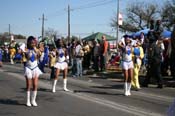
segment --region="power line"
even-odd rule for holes
[[[95,1],[82,5],[81,5],[75,8],[84,8],[85,7],[94,5],[104,3],[102,2],[106,2],[106,0],[101,0],[103,1]]]
[[[66,14],[66,10],[64,9],[62,9],[53,13],[48,14],[45,16],[50,17],[60,16]]]
[[[76,7],[72,9],[71,10],[69,4],[68,6],[68,10],[63,9],[65,10],[60,10],[55,13],[60,13],[57,15],[46,15],[49,16],[59,16],[64,14],[67,13],[62,11],[67,11],[68,13],[68,41],[70,37],[70,11],[79,10],[86,9],[94,7],[96,7],[109,4],[115,2],[115,0],[102,0],[100,1],[96,1],[83,5],[82,5],[78,7]],[[102,25],[100,24],[98,24],[98,25]],[[97,23],[96,25],[97,27]],[[43,33],[43,31],[41,32]],[[41,35],[43,36],[43,34]],[[44,19],[43,20],[44,22]]]
[[[100,6],[109,4],[115,2],[115,0],[99,0],[101,1],[96,1],[83,5],[70,9],[70,11],[73,11],[78,10],[91,8]],[[60,16],[66,14],[67,10],[67,8],[63,9],[60,10],[55,12],[56,13],[52,13],[45,15],[48,17],[53,17]]]
[[[76,7],[78,8],[71,9],[74,10],[78,10],[91,8],[100,6],[109,4],[115,2],[114,0],[110,0],[110,1],[99,2],[99,3],[87,5]]]
[[[82,26],[80,25],[85,26],[107,26],[111,24],[105,23],[98,24],[96,23],[87,23],[85,24],[71,24],[74,25],[78,25]]]

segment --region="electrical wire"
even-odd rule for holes
[[[99,2],[88,4],[71,9],[74,11],[75,10],[79,10],[91,8],[100,6],[109,4],[117,1],[113,0],[109,0],[107,1],[108,0],[104,0],[101,2]]]
[[[47,17],[54,17],[63,15],[67,13],[65,9],[61,9],[61,10],[54,12],[55,13],[46,14]]]
[[[101,1],[96,1],[82,5],[74,8],[71,8],[70,11],[80,10],[85,9],[96,7],[109,4],[117,1],[113,0],[99,0]],[[64,12],[67,11],[66,7],[65,9],[61,9],[61,10],[55,12],[55,13],[45,15],[48,17],[54,17],[63,15],[67,13],[68,12]]]

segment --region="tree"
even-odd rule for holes
[[[171,0],[173,1],[167,1],[164,5],[164,6],[161,11],[161,16],[164,23],[163,23],[166,28],[167,26],[168,31],[169,30],[173,27],[173,24],[175,24],[175,11],[174,13],[175,9],[175,0]]]
[[[150,20],[158,18],[158,17],[160,13],[160,11],[158,5],[148,2],[135,2],[137,1],[133,2],[132,4],[128,5],[128,8],[126,10],[126,17],[124,18],[125,20],[123,21],[123,25],[119,27],[121,31],[136,32],[136,31],[141,30],[145,28],[149,28],[149,24]],[[112,21],[111,26],[115,28],[116,28],[118,23],[117,22],[116,17],[112,19]]]
[[[0,47],[2,44],[3,46],[5,42],[10,42],[10,38],[8,32],[3,32],[5,33],[1,33],[0,36]]]
[[[73,40],[77,40],[75,41],[79,40],[79,37],[72,35],[74,36],[70,37],[70,42]],[[62,38],[65,42],[66,43],[68,44],[68,37],[64,38],[65,37]]]
[[[20,34],[16,35],[14,35],[14,38],[19,39],[26,39],[26,37]]]
[[[50,37],[54,37],[58,35],[58,31],[57,31],[52,28],[48,28],[45,32],[45,36]]]

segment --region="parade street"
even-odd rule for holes
[[[47,69],[47,72],[42,75],[39,80],[38,94],[37,99],[38,107],[26,107],[26,89],[25,80],[23,72],[23,64],[16,64],[12,65],[7,63],[0,68],[0,92],[1,90],[0,99],[0,116],[165,116],[167,112],[168,107],[173,101],[175,97],[175,88],[171,87],[164,87],[163,89],[159,89],[153,84],[148,87],[150,88],[142,88],[141,90],[137,91],[132,90],[132,96],[127,97],[123,95],[123,88],[122,75],[116,73],[116,77],[114,78],[105,77],[105,74],[98,77],[92,77],[92,75],[87,75],[78,78],[68,77],[68,88],[72,91],[66,92],[62,90],[62,76],[57,84],[56,93],[51,93],[52,82],[49,78],[49,69]]]

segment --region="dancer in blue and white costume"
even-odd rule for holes
[[[56,55],[57,59],[56,64],[54,66],[56,69],[55,76],[52,87],[52,92],[55,93],[56,91],[56,85],[58,80],[58,76],[59,76],[61,70],[63,70],[63,87],[64,91],[69,91],[67,88],[67,77],[68,69],[68,65],[67,60],[68,62],[68,56],[66,46],[64,46],[63,41],[60,39],[59,38],[56,42],[57,48],[57,57]]]
[[[124,95],[127,96],[131,95],[131,91],[130,93],[131,87],[131,80],[133,76],[133,68],[134,68],[133,64],[132,55],[131,50],[132,52],[132,47],[131,42],[132,42],[128,36],[126,35],[124,36],[124,40],[123,42],[119,42],[119,46],[122,50],[122,67],[124,75]]]
[[[27,41],[27,48],[25,52],[25,53],[27,60],[25,68],[25,70],[24,74],[26,78],[27,94],[27,104],[25,105],[30,106],[38,106],[36,102],[37,91],[38,83],[38,78],[41,73],[42,75],[42,73],[38,67],[38,59],[40,55],[40,51],[36,48],[36,41],[34,37],[32,36],[30,36]],[[32,93],[33,91],[32,97],[30,102],[30,92],[32,85],[33,86]]]

